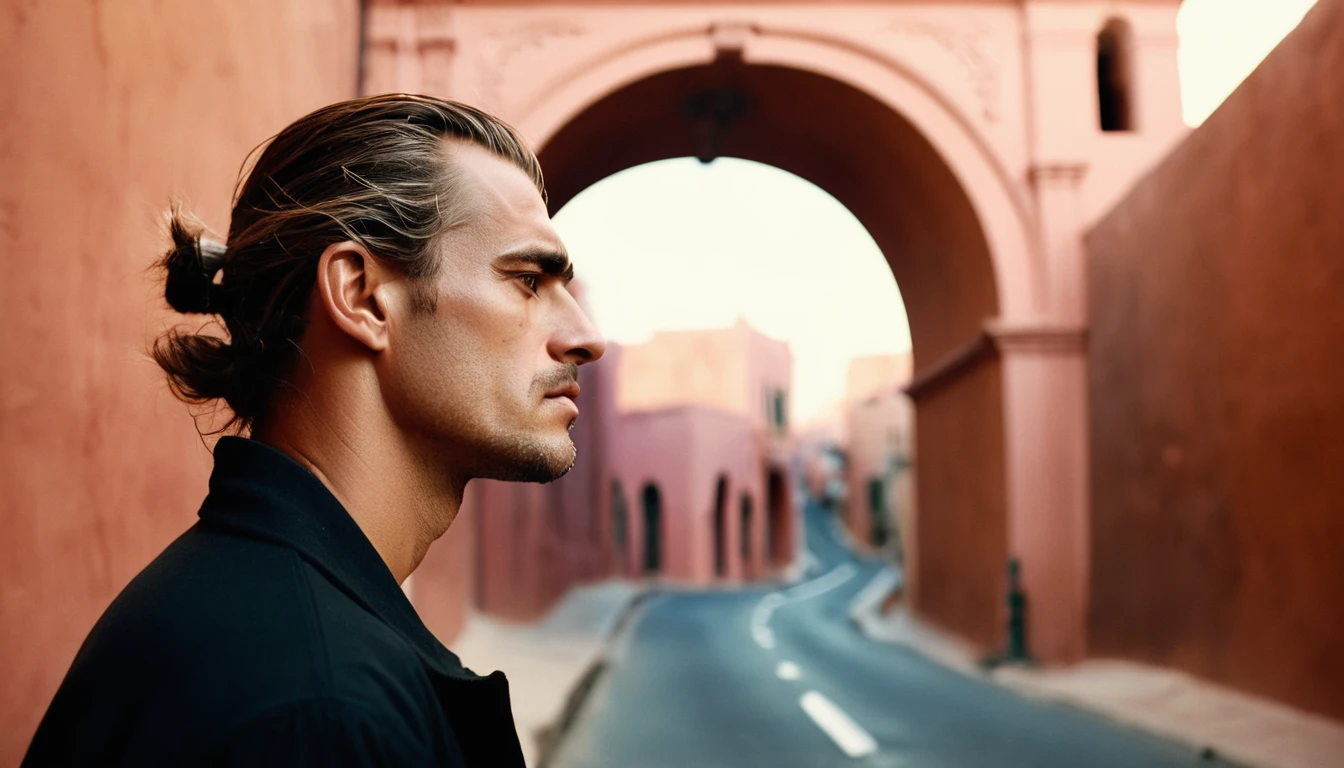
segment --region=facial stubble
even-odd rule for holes
[[[558,440],[550,440],[537,436],[496,442],[494,454],[502,458],[500,473],[491,476],[495,479],[516,482],[549,483],[562,477],[574,467],[577,457],[577,448],[569,435],[577,420],[572,418],[567,426],[565,434]],[[535,402],[545,397],[545,393],[557,390],[577,380],[577,365],[570,363],[537,375],[530,386],[529,402]]]

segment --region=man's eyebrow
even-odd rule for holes
[[[516,264],[526,264],[534,266],[537,270],[548,276],[560,278],[567,284],[573,279],[574,275],[573,265],[565,253],[547,248],[520,250],[503,254],[497,260],[497,265]]]

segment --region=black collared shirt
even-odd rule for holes
[[[76,765],[118,766],[205,765],[232,766],[524,766],[504,676],[498,671],[485,678],[472,673],[428,631],[375,549],[334,496],[307,470],[277,450],[255,441],[227,436],[218,442],[209,492],[197,522],[138,575],[109,607],[88,636],[40,725],[23,766]]]

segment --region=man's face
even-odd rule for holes
[[[469,477],[546,482],[560,477],[572,467],[576,451],[568,432],[577,417],[577,367],[602,356],[606,343],[566,288],[572,273],[564,246],[552,227],[545,204],[530,179],[514,165],[473,144],[455,144],[450,153],[461,175],[458,192],[466,207],[462,222],[446,231],[439,244],[439,273],[420,287],[434,300],[435,308],[400,312],[389,318],[392,336],[384,360],[383,395],[400,427],[431,443],[446,462]]]

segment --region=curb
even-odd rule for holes
[[[589,696],[610,665],[610,659],[615,642],[627,631],[635,614],[651,598],[662,592],[656,587],[648,587],[634,594],[624,607],[608,632],[601,649],[587,666],[575,685],[566,697],[560,713],[556,721],[538,728],[535,735],[538,753],[534,768],[547,768],[555,753],[571,729]]]
[[[1012,664],[989,670],[983,667],[970,647],[914,620],[907,613],[905,622],[885,625],[896,628],[883,630],[878,608],[891,589],[881,591],[881,573],[851,603],[849,617],[863,635],[873,641],[900,647],[932,663],[974,679],[997,686],[1029,700],[1066,708],[1102,718],[1116,726],[1181,745],[1191,750],[1197,760],[1220,760],[1222,764],[1246,768],[1322,768],[1340,763],[1289,757],[1285,754],[1272,756],[1272,744],[1268,751],[1216,736],[1206,728],[1204,734],[1194,734],[1173,725],[1169,726],[1138,716],[1115,704],[1050,685],[1038,676],[1052,671]],[[1250,699],[1249,695],[1230,690],[1209,695],[1228,695]],[[1161,668],[1152,668],[1158,674],[1180,674]],[[1273,702],[1262,702],[1257,706],[1280,708]],[[1330,744],[1338,743],[1338,736]],[[1203,681],[1193,680],[1199,686]]]

